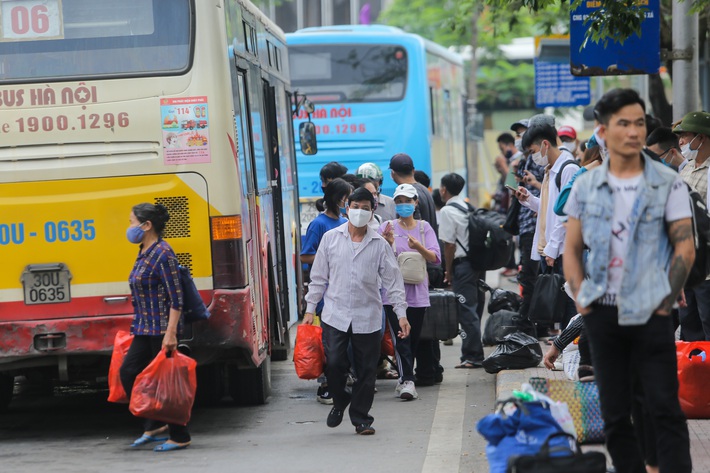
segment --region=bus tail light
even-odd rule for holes
[[[211,217],[213,276],[215,289],[232,288],[239,288],[247,285],[244,267],[244,253],[242,241],[242,220],[240,215]]]

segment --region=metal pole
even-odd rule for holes
[[[673,98],[673,121],[679,120],[686,114],[690,112],[700,110],[700,99],[698,78],[699,74],[698,39],[699,35],[698,20],[698,13],[692,14],[690,12],[693,2],[686,1],[682,2],[674,1],[672,7],[672,23],[673,33],[672,38],[673,48],[671,52],[673,68],[673,80],[672,84]]]
[[[355,25],[359,24],[359,20],[360,2],[359,0],[350,0],[350,24]]]
[[[303,4],[304,0],[296,0],[296,7],[297,25],[297,29],[299,30],[303,28],[304,28],[304,6]]]

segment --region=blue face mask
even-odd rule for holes
[[[340,213],[343,216],[347,216],[347,207],[339,207]]]
[[[401,217],[405,217],[405,218],[410,216],[414,214],[415,208],[415,204],[408,204],[404,203],[406,204],[396,204],[396,211]]]
[[[129,227],[126,232],[127,239],[132,243],[136,244],[141,243],[145,232],[141,227],[142,223],[141,225]]]

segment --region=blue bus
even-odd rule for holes
[[[287,35],[292,88],[305,95],[317,106],[312,116],[318,138],[318,154],[305,156],[297,146],[297,162],[302,230],[317,214],[314,201],[322,196],[319,170],[326,162],[337,161],[347,166],[350,173],[355,173],[360,164],[372,161],[382,169],[384,177],[382,192],[391,196],[396,188],[388,170],[389,160],[395,153],[404,152],[411,156],[417,169],[425,172],[432,178],[432,187],[437,187],[441,177],[448,172],[456,172],[467,178],[465,135],[465,114],[466,92],[462,57],[420,36],[407,33],[397,28],[379,25],[348,25],[306,28]],[[308,118],[305,111],[293,119],[295,129]]]

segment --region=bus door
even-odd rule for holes
[[[252,130],[252,124],[246,74],[242,69],[236,69],[237,88],[234,92],[235,125],[237,130],[237,142],[238,157],[243,189],[242,222],[246,252],[247,267],[253,312],[252,327],[254,339],[259,341],[255,351],[261,352],[263,345],[264,290],[262,282],[264,276],[262,266],[262,234],[259,198],[257,191],[257,176],[254,147],[254,134]]]
[[[284,212],[282,188],[279,184],[281,177],[281,160],[279,154],[278,131],[276,101],[276,89],[267,80],[263,80],[266,130],[264,142],[269,144],[269,150],[271,157],[271,186],[273,202],[274,222],[274,233],[272,237],[275,261],[271,262],[276,266],[271,270],[276,272],[274,279],[277,283],[278,289],[274,295],[274,299],[277,303],[278,314],[272,314],[275,318],[276,340],[279,344],[283,344],[286,325],[284,314],[288,314],[288,290],[289,286],[286,266],[287,262],[284,241],[284,226],[290,223],[283,220]]]

